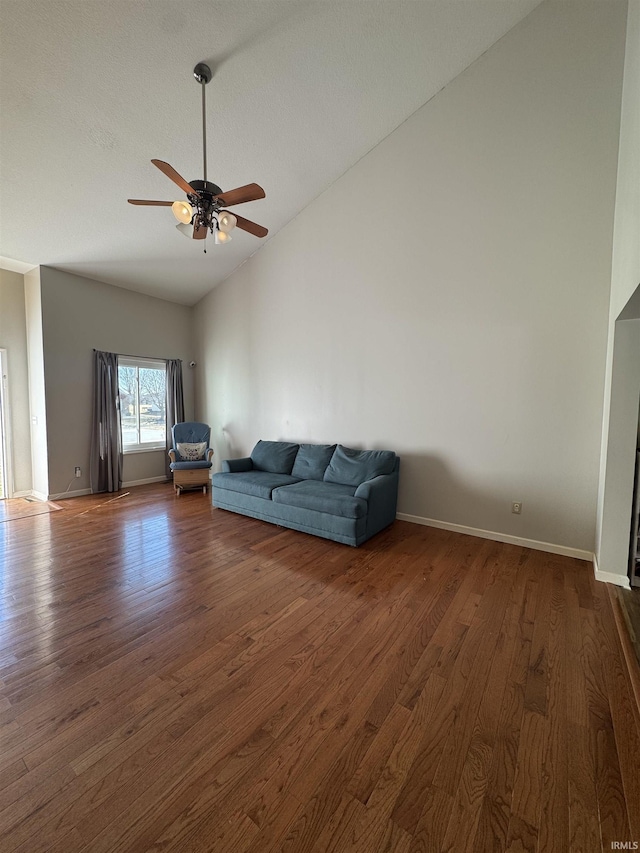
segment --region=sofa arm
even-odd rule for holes
[[[379,531],[393,522],[396,516],[398,485],[398,474],[397,470],[390,474],[380,475],[359,485],[355,492],[355,497],[365,499],[368,505],[367,520],[367,531],[369,535]]]
[[[387,498],[392,497],[396,489],[397,485],[396,479],[393,474],[383,474],[362,483],[358,486],[355,492],[355,497],[362,498],[368,501],[373,500],[384,500]]]
[[[251,458],[247,457],[248,458],[243,458],[223,460],[222,465],[222,473],[236,473],[249,471],[253,469],[253,464]]]

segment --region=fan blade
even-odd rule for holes
[[[236,219],[237,227],[252,234],[257,237],[265,237],[268,233],[268,229],[252,221],[242,217],[236,213],[232,214]],[[223,213],[226,211],[221,211],[219,212]]]
[[[230,206],[264,198],[265,198],[265,191],[258,185],[254,183],[224,192],[213,197],[226,206]]]
[[[198,195],[198,192],[194,189],[190,185],[175,169],[166,162],[157,159],[153,159],[150,161],[187,194]]]
[[[193,233],[193,239],[205,239],[208,233],[208,229],[201,225],[195,225]]]
[[[174,203],[170,201],[144,200],[137,199],[127,199],[128,203],[135,205],[160,206],[170,206]]]

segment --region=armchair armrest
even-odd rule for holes
[[[250,457],[245,458],[231,459],[222,461],[222,473],[237,473],[249,471],[253,469],[253,464]]]
[[[172,463],[176,462],[176,452],[173,448],[168,451],[169,458]]]
[[[208,447],[205,453],[205,455],[206,461],[210,462],[211,461],[213,456],[214,456],[214,452],[212,448]]]

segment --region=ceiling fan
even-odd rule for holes
[[[236,227],[261,238],[268,234],[268,230],[262,226],[237,214],[232,213],[224,208],[264,198],[266,192],[257,184],[253,183],[224,192],[215,184],[207,180],[206,133],[205,87],[212,77],[212,73],[208,65],[199,62],[194,69],[194,77],[202,86],[203,157],[204,179],[187,182],[172,166],[162,160],[152,159],[152,163],[186,193],[187,200],[168,201],[128,199],[129,203],[135,205],[160,206],[170,206],[179,224],[176,228],[193,239],[205,240],[208,232],[212,233],[216,244],[228,243],[231,239],[230,232]]]

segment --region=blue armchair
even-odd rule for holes
[[[209,480],[209,472],[212,466],[213,451],[209,445],[210,437],[210,428],[207,424],[195,422],[182,422],[174,425],[172,429],[172,447],[169,452],[170,462],[170,469],[173,474],[173,484],[178,496],[184,488],[200,488],[206,493]]]

